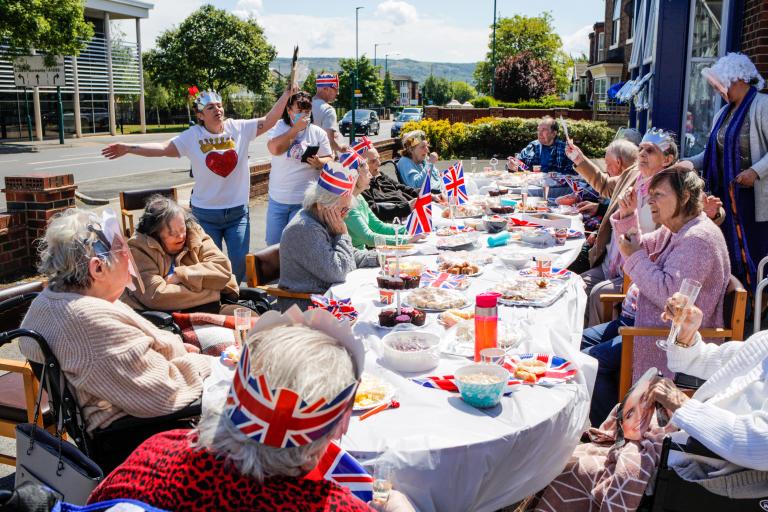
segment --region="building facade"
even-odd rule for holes
[[[123,110],[138,104],[139,118],[143,133],[146,128],[144,101],[143,66],[141,56],[140,20],[146,18],[154,5],[136,0],[85,0],[85,19],[94,26],[94,35],[77,57],[65,56],[65,85],[61,87],[64,111],[64,133],[66,137],[79,137],[91,134],[115,134]],[[58,101],[55,87],[16,87],[14,79],[12,62],[0,59],[0,140],[28,140],[30,132],[35,140],[58,138]],[[110,20],[135,19],[136,43],[124,41],[122,35],[110,30]],[[117,100],[128,98],[131,105],[121,105]]]
[[[412,79],[412,76],[392,74],[391,77],[392,82],[397,95],[393,103],[398,106],[402,106],[417,105],[419,102],[419,82]]]

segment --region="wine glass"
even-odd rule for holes
[[[374,466],[373,471],[373,476],[374,480],[373,485],[373,501],[385,503],[389,499],[389,495],[392,489],[393,465],[387,460],[378,460]]]
[[[696,280],[686,278],[683,279],[679,293],[681,295],[679,303],[674,306],[674,314],[669,334],[666,340],[657,339],[656,344],[661,350],[666,351],[671,343],[676,340],[687,312],[693,305],[697,298],[702,285]]]
[[[374,235],[374,247],[375,247],[380,268],[383,270],[385,269],[387,256],[386,243],[386,238],[382,235]]]
[[[476,174],[477,161],[477,157],[472,156],[470,160],[471,161],[471,165],[470,172],[474,174],[475,172]]]
[[[251,328],[251,310],[247,308],[238,308],[234,310],[235,328],[235,343],[236,347],[241,348],[245,342],[248,330]]]

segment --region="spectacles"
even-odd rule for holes
[[[352,208],[347,207],[343,207],[342,209],[341,207],[340,213],[342,216],[347,214],[351,209]]]

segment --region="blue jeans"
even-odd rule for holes
[[[622,316],[615,320],[583,330],[581,351],[597,359],[599,365],[590,410],[590,421],[593,426],[597,427],[605,420],[612,409],[618,402],[619,376],[622,348],[622,339],[618,332],[620,327],[634,325],[634,319]]]
[[[245,256],[249,252],[250,230],[249,205],[243,205],[237,207],[222,209],[205,209],[192,206],[192,212],[204,230],[212,239],[218,248],[223,250],[222,239],[226,244],[228,257],[232,266],[232,271],[239,283],[245,279]]]
[[[268,246],[280,243],[280,241],[283,230],[296,213],[302,208],[302,204],[286,204],[275,201],[270,197],[268,201],[268,206],[266,224],[266,243]]]

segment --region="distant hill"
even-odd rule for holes
[[[391,74],[407,75],[422,84],[431,73],[438,77],[443,77],[451,81],[461,81],[474,84],[473,75],[476,63],[452,63],[424,62],[407,59],[388,59],[388,68]],[[310,69],[332,71],[339,71],[338,58],[309,58],[299,57],[298,80],[303,81],[306,77]],[[270,68],[278,69],[282,74],[287,74],[290,68],[290,58],[278,58],[270,64]],[[384,66],[384,58],[377,59],[377,65]]]

